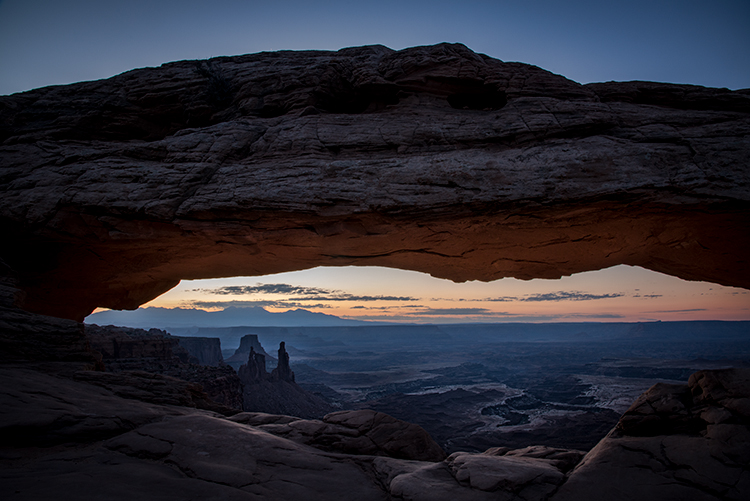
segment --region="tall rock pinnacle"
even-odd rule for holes
[[[271,372],[271,381],[282,381],[293,382],[295,381],[294,374],[291,370],[289,360],[289,355],[285,349],[285,342],[281,341],[278,353],[278,362],[277,367]]]

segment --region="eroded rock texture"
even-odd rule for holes
[[[320,420],[308,420],[290,416],[261,413],[240,413],[232,416],[231,421],[251,425],[269,433],[330,452],[338,452],[347,454],[385,456],[401,459],[428,461],[440,461],[446,458],[446,454],[424,429],[417,425],[400,420],[386,414],[370,410],[358,410],[354,411],[341,411],[328,414]]]
[[[241,410],[243,406],[243,387],[239,377],[232,368],[222,363],[217,365],[203,364],[182,345],[186,340],[189,347],[198,354],[209,355],[209,361],[214,361],[216,352],[221,358],[219,338],[180,338],[158,329],[147,330],[134,328],[85,324],[86,337],[92,350],[99,353],[105,370],[117,374],[105,376],[97,373],[81,373],[86,375],[86,381],[107,386],[113,384],[123,387],[128,385],[149,391],[153,387],[164,386],[165,390],[156,393],[146,401],[157,403],[174,400],[173,396],[159,400],[162,393],[177,392],[189,401],[199,400],[198,407],[228,413],[232,409]]]
[[[0,368],[0,498],[30,500],[65,500],[92,497],[115,500],[212,499],[249,500],[369,500],[454,501],[497,500],[550,501],[585,500],[745,500],[750,491],[748,405],[750,370],[702,371],[692,375],[687,385],[656,385],[636,401],[609,436],[582,458],[583,452],[539,446],[513,450],[499,446],[482,453],[457,452],[447,457],[421,428],[373,411],[344,411],[314,421],[279,415],[241,413],[228,417],[174,399],[157,405],[143,387],[127,387],[127,382],[104,384],[101,377],[117,375],[83,370],[70,377],[5,365]]]
[[[283,52],[170,63],[158,68],[135,70],[106,80],[46,88],[0,98],[2,258],[18,273],[27,310],[80,320],[95,307],[134,308],[174,286],[180,279],[265,274],[324,265],[378,265],[417,270],[452,280],[552,277],[621,264],[637,265],[689,279],[750,287],[749,244],[750,95],[743,91],[640,82],[581,85],[533,66],[497,61],[456,44],[393,51],[379,45],[334,51]]]
[[[713,371],[700,371],[691,375],[687,385],[657,384],[640,396],[620,420],[614,430],[589,452],[554,499],[562,501],[607,499],[612,501],[634,499],[744,500],[750,493],[750,369],[726,369]]]
[[[175,336],[179,341],[179,345],[183,348],[192,356],[196,358],[199,364],[216,367],[224,365],[223,355],[222,357],[220,338],[198,337],[193,337]]]

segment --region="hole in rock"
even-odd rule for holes
[[[314,95],[315,107],[322,111],[330,113],[356,114],[381,110],[390,105],[398,104],[398,89],[394,86],[376,85],[353,87],[347,83],[342,83],[337,86],[319,91]]]
[[[464,92],[455,93],[448,96],[447,99],[450,106],[456,109],[481,110],[498,110],[507,104],[507,98],[504,92],[498,91],[494,89],[486,88],[480,88],[480,89]]]
[[[135,311],[101,311],[87,317],[87,323],[123,325],[142,328],[158,327],[178,336],[220,338],[223,360],[237,370],[248,361],[249,353],[241,349],[254,339],[265,350],[267,371],[275,368],[277,348],[284,341],[297,384],[335,409],[370,408],[422,426],[448,453],[463,450],[480,452],[500,444],[514,448],[539,445],[587,450],[597,444],[638,396],[656,382],[682,383],[696,370],[750,363],[749,322],[719,322],[715,320],[746,320],[750,291],[703,282],[691,282],[635,267],[618,266],[554,280],[474,282],[456,283],[411,271],[372,267],[319,268],[266,276],[184,281],[179,286]]]

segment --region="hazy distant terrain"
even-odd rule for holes
[[[190,308],[170,308],[148,307],[135,310],[108,310],[90,314],[85,322],[102,325],[114,325],[138,328],[195,327],[228,327],[240,325],[269,326],[344,326],[363,325],[369,322],[344,319],[331,315],[298,309],[277,313],[268,311],[261,307],[228,307],[220,311],[208,311]]]
[[[423,325],[383,325],[296,327],[170,328],[171,334],[220,337],[226,358],[233,353],[243,335],[255,333],[266,350],[274,355],[280,341],[285,341],[298,383],[342,408],[372,408],[423,426],[447,451],[464,450],[481,451],[493,446],[522,447],[535,444],[588,449],[604,436],[638,395],[657,382],[683,382],[698,369],[750,366],[750,322],[708,322],[503,324]]]

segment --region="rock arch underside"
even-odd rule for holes
[[[475,280],[550,278],[622,264],[636,265],[688,279],[750,288],[750,203],[750,92],[646,82],[580,84],[528,64],[501,62],[455,43],[393,51],[380,45],[327,52],[281,52],[170,63],[157,68],[133,70],[105,80],[49,87],[0,98],[2,260],[18,282],[17,304],[29,311],[80,320],[96,307],[135,308],[186,279],[275,273],[326,265],[377,265],[416,270],[458,281]]]

